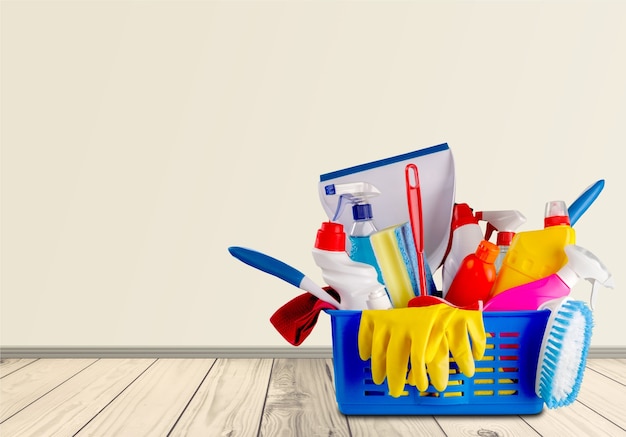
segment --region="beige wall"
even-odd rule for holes
[[[626,35],[624,3],[496,2],[403,2],[393,3],[319,2],[112,2],[2,2],[2,237],[1,344],[5,346],[77,346],[156,345],[207,346],[286,345],[267,320],[275,310],[299,290],[235,261],[226,250],[229,245],[245,245],[273,254],[322,281],[309,253],[318,224],[325,218],[316,193],[318,174],[444,142],[451,146],[457,166],[457,199],[480,209],[519,209],[529,218],[525,230],[541,226],[544,201],[560,198],[570,203],[591,181],[607,179],[603,194],[576,226],[579,243],[596,253],[615,274],[617,289],[601,291],[596,308],[595,346],[625,346],[619,327],[626,311],[626,295],[623,290],[625,170],[621,158],[626,140]],[[306,345],[330,345],[329,318],[324,314]],[[576,297],[587,298],[587,286],[575,289]]]

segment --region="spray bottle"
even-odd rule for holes
[[[449,288],[458,271],[461,264],[466,256],[475,253],[479,244],[483,239],[483,234],[477,220],[468,204],[464,203],[454,205],[451,229],[452,234],[450,250],[445,259],[442,272],[442,285],[443,297],[446,297]]]
[[[372,208],[369,199],[379,195],[380,191],[374,186],[366,182],[357,182],[353,183],[335,184],[326,187],[326,195],[339,195],[339,199],[335,213],[332,219],[334,223],[343,212],[346,204],[352,204],[352,215],[354,221],[349,234],[350,248],[349,256],[354,261],[365,263],[371,265],[376,269],[378,276],[378,281],[383,283],[382,273],[378,265],[370,240],[370,235],[378,231],[377,227],[374,222]]]
[[[383,285],[378,282],[376,270],[370,265],[351,260],[345,250],[346,236],[342,223],[324,222],[318,230],[314,248],[312,252],[315,263],[321,268],[324,281],[340,295],[342,308],[353,310],[362,310],[368,308],[368,300],[377,300],[387,294]]]
[[[516,210],[500,210],[496,211],[480,211],[475,214],[478,221],[487,221],[485,236],[485,240],[489,240],[494,230],[497,231],[497,236],[496,243],[499,249],[499,253],[495,261],[496,274],[500,271],[502,262],[508,251],[516,230],[526,222],[526,217],[520,212]]]
[[[563,201],[551,201],[546,204],[544,223],[544,229],[519,232],[514,236],[508,252],[504,258],[503,263],[491,293],[491,297],[495,296],[507,289],[540,279],[555,273],[568,261],[564,249],[566,245],[575,244],[575,231],[570,225],[567,209]]]
[[[539,280],[508,289],[488,301],[484,307],[484,311],[533,311],[538,309],[547,301],[564,297],[570,294],[570,290],[578,283],[580,279],[585,279],[592,283],[592,291],[590,301],[592,310],[596,288],[598,283],[608,288],[614,288],[613,278],[608,270],[596,256],[588,250],[576,245],[567,245],[564,249],[568,260],[566,264],[555,273]]]

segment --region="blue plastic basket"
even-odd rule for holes
[[[386,381],[381,385],[373,384],[369,360],[363,361],[359,358],[357,338],[361,315],[361,311],[327,310],[331,317],[336,397],[339,410],[345,415],[478,415],[537,414],[543,410],[543,400],[535,394],[535,382],[538,358],[549,311],[500,312],[484,313],[483,317],[487,338],[487,347],[484,359],[476,362],[476,373],[471,379],[460,373],[455,362],[451,362],[448,388],[440,393],[431,386],[424,392],[420,392],[414,387],[407,384],[403,396],[395,398],[388,394]]]

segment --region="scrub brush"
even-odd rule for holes
[[[592,312],[584,302],[574,300],[567,297],[548,302],[539,309],[550,309],[552,312],[548,320],[540,351],[537,370],[535,391],[538,396],[542,398],[548,407],[552,409],[569,405],[574,402],[580,390],[586,363],[586,359],[591,339],[593,323]]]

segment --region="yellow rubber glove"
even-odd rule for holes
[[[426,390],[428,386],[428,379],[426,371],[426,364],[434,358],[445,336],[445,329],[438,329],[433,333],[433,327],[439,319],[440,312],[449,306],[443,303],[424,307],[416,307],[382,310],[362,310],[358,336],[358,346],[360,358],[364,360],[371,358],[372,377],[374,384],[382,384],[386,376],[390,395],[395,398],[402,394],[405,386],[409,360],[411,364],[410,383],[422,391]]]
[[[446,337],[450,351],[461,372],[468,377],[473,377],[475,372],[475,360],[481,360],[484,355],[486,347],[486,335],[482,315],[482,311],[472,310],[458,309],[456,314],[451,318],[446,328]]]
[[[432,358],[427,363],[427,369],[431,383],[438,391],[443,391],[447,388],[449,373],[449,355],[452,355],[460,370],[466,377],[473,377],[475,372],[475,361],[483,358],[486,347],[486,337],[481,310],[469,310],[448,306],[440,311],[439,319],[433,327],[432,338],[441,338],[441,342],[435,349],[435,345],[431,345],[436,351]],[[446,335],[440,335],[441,329]],[[411,377],[408,382],[412,382]]]
[[[437,391],[444,391],[448,385],[450,365],[450,352],[448,342],[446,335],[446,330],[450,322],[457,312],[458,308],[447,305],[441,308],[438,318],[433,326],[431,334],[431,342],[429,349],[430,354],[427,360],[426,364],[430,382]],[[419,388],[412,372],[410,372],[408,380],[410,384]]]

